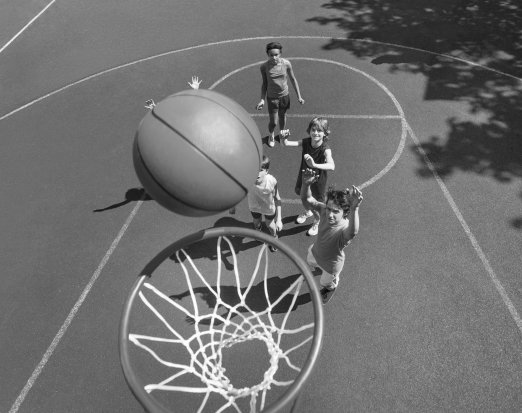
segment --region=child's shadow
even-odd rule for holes
[[[234,269],[233,265],[229,260],[232,255],[232,251],[236,253],[261,245],[262,242],[254,239],[245,242],[244,237],[231,236],[227,236],[232,245],[232,250],[228,243],[223,241],[221,243],[221,258],[226,269],[230,271]],[[217,260],[217,238],[211,238],[193,243],[183,249],[191,259],[206,258],[213,260]],[[213,227],[241,227],[252,228],[251,223],[246,223],[231,217],[222,217],[215,223]],[[186,255],[181,253],[177,255],[176,253],[170,257],[174,262],[178,263],[186,259]]]
[[[285,226],[291,223],[295,223],[295,221],[297,217],[297,215],[293,215],[295,216],[290,216],[282,218],[283,224],[283,228],[278,234],[279,237],[284,237],[288,236],[295,235],[302,232],[307,231],[310,225],[304,224],[303,225],[297,224],[293,227],[287,228]]]
[[[127,204],[131,202],[142,200],[147,201],[153,199],[147,194],[143,188],[132,188],[127,190],[125,194],[125,200],[111,205],[103,208],[93,210],[93,212],[102,212],[107,210],[114,209]]]
[[[241,303],[241,299],[236,286],[220,286],[220,295],[221,299],[227,306],[221,305],[222,311],[219,315],[224,319],[231,319],[242,313],[250,311],[245,307],[241,306],[237,307],[235,311],[231,312],[228,306],[233,307]],[[278,277],[272,277],[266,280],[266,285],[267,293],[270,303],[274,303],[281,295],[287,289],[302,275],[300,273],[282,278]],[[262,281],[256,285],[252,286],[245,299],[244,303],[255,313],[260,313],[266,310],[269,306],[265,293],[265,283]],[[293,298],[293,294],[290,293],[283,297],[279,303],[271,309],[270,314],[285,313],[296,310],[298,306],[303,305],[311,301],[310,293],[306,292],[297,297],[293,307],[291,308]],[[194,294],[199,296],[207,305],[210,309],[214,309],[217,303],[217,299],[213,292],[207,287],[197,287],[193,289]],[[190,290],[183,293],[169,296],[173,300],[182,300],[187,297],[190,297]],[[207,325],[211,323],[211,319],[202,319],[199,323]],[[213,325],[219,325],[224,322],[215,317]],[[191,317],[187,317],[186,321],[191,324],[196,321]],[[240,288],[241,294],[245,293],[248,287]],[[217,291],[217,286],[211,286],[212,290]],[[304,281],[302,285],[307,285]],[[295,292],[294,288],[291,292]]]

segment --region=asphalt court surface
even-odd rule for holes
[[[102,57],[89,61],[80,51],[62,55],[64,63],[51,70],[55,45],[75,47],[75,41],[47,42],[47,56],[38,48],[39,38],[23,37],[0,55],[4,74],[2,110],[2,191],[6,195],[2,231],[7,242],[1,257],[5,271],[2,295],[2,363],[10,373],[1,375],[1,411],[105,411],[141,411],[125,384],[119,365],[116,330],[124,300],[139,270],[161,249],[178,238],[200,228],[228,224],[245,225],[251,220],[244,201],[233,216],[227,214],[195,220],[176,217],[149,201],[125,200],[126,191],[139,186],[130,161],[130,144],[137,124],[145,112],[142,104],[148,97],[156,100],[187,87],[186,83],[195,73],[209,87],[233,97],[252,112],[264,136],[268,117],[252,108],[258,102],[260,82],[256,63],[262,61],[265,43],[273,39],[263,33],[250,37],[228,35],[235,41],[220,41],[198,30],[199,42],[179,39],[177,45],[158,36],[156,49],[148,34],[122,45],[120,53],[101,52]],[[306,104],[301,107],[294,97],[288,123],[294,138],[304,137],[309,114],[326,114],[331,118],[332,148],[337,170],[328,180],[340,185],[353,183],[365,186],[365,201],[361,209],[361,232],[347,252],[350,261],[338,292],[327,308],[325,339],[317,370],[303,391],[302,411],[365,411],[516,410],[520,405],[520,331],[512,314],[522,307],[519,292],[517,242],[521,234],[503,230],[502,222],[513,207],[504,188],[482,177],[457,174],[444,185],[469,227],[467,232],[437,180],[418,177],[424,166],[415,151],[415,140],[423,142],[445,131],[449,116],[473,118],[459,102],[426,102],[422,76],[394,72],[341,50],[324,50],[325,35],[305,37],[281,36],[286,56],[293,62]],[[299,163],[299,151],[278,146],[264,149],[273,161],[272,172],[280,181],[285,225],[281,238],[303,256],[311,240],[305,234],[306,226],[294,225],[293,218],[301,211],[293,189]],[[65,331],[64,321],[91,280],[93,285]],[[14,69],[35,49],[42,64]],[[42,358],[56,336],[60,339],[45,365],[38,371]],[[59,7],[44,17],[49,18],[65,15],[64,4]],[[164,55],[142,61],[153,49]],[[41,36],[57,36],[48,25]],[[143,49],[128,47],[135,40]],[[120,203],[120,207],[93,212]],[[470,241],[470,232],[480,249]],[[129,30],[115,26],[116,32]]]

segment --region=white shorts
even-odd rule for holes
[[[314,244],[311,244],[308,249],[307,258],[307,263],[311,270],[312,271],[318,268],[322,271],[320,282],[321,287],[324,287],[331,290],[337,288],[339,281],[339,273],[335,274],[329,273],[319,266],[315,259],[312,252],[312,248]]]

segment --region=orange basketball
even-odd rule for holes
[[[208,216],[227,210],[242,200],[255,181],[259,170],[262,154],[262,145],[260,132],[255,122],[245,109],[233,100],[219,93],[208,90],[187,90],[172,95],[157,104],[141,121],[134,141],[133,154],[134,165],[138,178],[149,195],[161,205],[178,214],[189,216]]]

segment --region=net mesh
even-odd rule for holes
[[[305,281],[302,274],[275,298],[268,288],[269,270],[267,244],[262,244],[257,255],[253,271],[242,284],[237,261],[237,255],[229,236],[218,236],[216,243],[217,261],[216,286],[211,286],[185,248],[175,252],[175,259],[180,263],[188,289],[191,304],[188,309],[147,281],[138,293],[139,299],[167,330],[165,336],[129,333],[128,340],[150,354],[156,361],[175,372],[157,382],[145,384],[144,388],[147,393],[155,391],[197,393],[204,394],[197,413],[203,412],[211,395],[222,395],[222,405],[216,412],[222,412],[229,408],[241,413],[238,399],[247,399],[250,413],[264,409],[267,392],[274,386],[290,386],[295,380],[276,378],[282,364],[297,373],[301,370],[292,359],[297,350],[313,339],[314,322],[290,328],[288,321],[295,306]],[[253,341],[258,340],[265,344],[269,357],[269,366],[260,382],[248,387],[236,388],[226,373],[223,351],[237,344]],[[159,308],[155,299],[183,314],[195,327],[187,338],[175,327]],[[185,364],[168,360],[154,349],[154,342],[182,347],[188,356]],[[262,280],[263,291],[266,304],[263,309],[252,309],[247,298],[259,276]],[[222,282],[228,277],[234,277],[237,299],[232,303],[222,297]],[[193,283],[193,276],[213,296],[204,307],[198,300]],[[232,273],[223,273],[222,256],[222,242],[227,244],[233,264]],[[185,386],[180,380],[187,375],[194,375],[202,385]],[[272,313],[284,300],[289,301],[282,316],[275,318]],[[282,344],[285,334],[297,337],[292,347],[284,349]]]

